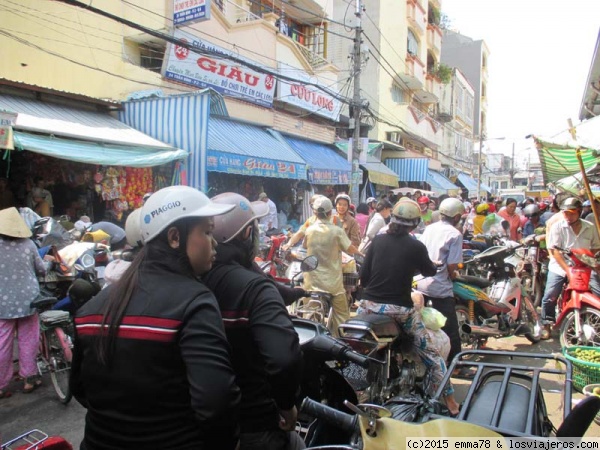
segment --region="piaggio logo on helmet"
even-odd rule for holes
[[[146,224],[150,223],[151,220],[158,216],[162,213],[167,212],[167,211],[181,206],[181,202],[179,201],[174,201],[161,206],[152,211],[144,217],[144,220]]]

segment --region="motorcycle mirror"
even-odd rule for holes
[[[507,231],[510,229],[510,225],[508,221],[506,220],[502,220],[501,225],[504,230]]]
[[[74,266],[74,269],[79,272],[81,272],[85,271],[85,269],[81,264],[77,264],[77,262]]]
[[[316,256],[312,255],[307,257],[301,262],[301,271],[303,272],[307,272],[314,271],[318,266],[318,260]]]

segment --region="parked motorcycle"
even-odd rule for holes
[[[263,271],[277,281],[282,282],[288,282],[290,278],[285,277],[290,263],[286,260],[285,253],[281,246],[286,243],[288,238],[286,234],[279,232],[274,234],[269,230],[261,239],[259,247],[259,254],[255,259],[256,262]]]
[[[541,319],[516,274],[515,260],[509,259],[521,245],[515,244],[508,246],[492,247],[477,255],[465,265],[475,264],[487,273],[487,278],[463,275],[453,279],[453,290],[457,302],[456,309],[463,346],[478,349],[491,337],[498,338],[516,335],[523,335],[533,344],[540,340],[542,326]]]
[[[560,327],[560,343],[562,347],[575,345],[590,346],[600,346],[600,299],[589,290],[589,282],[591,278],[592,269],[598,269],[600,264],[589,249],[566,249],[556,248],[572,262],[571,275],[568,283],[564,288],[557,302],[557,319],[554,327]]]
[[[519,255],[521,259],[520,264],[517,268],[517,275],[521,280],[527,294],[536,308],[541,306],[541,301],[545,288],[548,264],[548,251],[540,246],[539,236],[532,235],[525,238],[523,242],[525,246],[522,250],[522,254]]]
[[[399,441],[408,437],[421,437],[436,443],[438,438],[459,437],[472,437],[501,439],[505,437],[544,438],[583,437],[600,408],[600,398],[587,397],[571,410],[571,363],[559,355],[549,355],[506,352],[488,352],[476,351],[476,355],[458,354],[446,377],[458,365],[466,364],[477,366],[477,375],[469,389],[458,419],[450,419],[432,414],[426,422],[417,424],[396,420],[393,409],[367,404],[355,405],[347,401],[344,405],[354,413],[354,416],[308,398],[303,401],[300,411],[313,416],[345,431],[351,437],[346,446],[339,446],[334,448],[353,450],[357,449],[372,450],[386,448],[403,448]],[[563,404],[563,422],[556,431],[546,415],[545,403],[539,381],[540,373],[562,374],[566,378],[566,386]],[[485,354],[490,355],[501,354],[507,358],[529,358],[554,359],[561,367],[545,366],[541,368],[510,362],[502,364],[477,360],[474,356]],[[445,388],[442,383],[438,395]],[[440,444],[428,444],[436,447]],[[427,443],[416,441],[422,445]]]

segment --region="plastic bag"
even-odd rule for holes
[[[433,307],[424,307],[421,312],[423,322],[426,327],[427,328],[434,331],[440,330],[445,324],[447,320],[445,316]]]
[[[449,415],[448,411],[445,405],[435,400],[421,397],[420,395],[413,394],[403,397],[393,397],[382,406],[391,411],[393,419],[408,422],[423,422],[429,419],[430,414]]]

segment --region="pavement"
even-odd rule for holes
[[[48,434],[62,436],[72,443],[74,448],[78,448],[83,436],[85,409],[74,399],[67,405],[61,404],[55,394],[49,376],[45,375],[43,379],[43,385],[32,393],[28,394],[21,393],[22,381],[13,381],[10,386],[14,396],[7,399],[0,399],[0,441],[4,442],[28,431],[37,428]],[[557,335],[550,340],[531,344],[523,337],[513,337],[501,339],[490,339],[488,343],[488,350],[515,351],[529,353],[561,353]],[[562,391],[564,387],[564,381],[557,376],[551,375],[541,383],[551,421],[557,426],[562,422]],[[458,400],[466,391],[469,381],[453,379]],[[600,427],[593,422],[586,435],[590,437],[600,437]],[[582,398],[581,394],[573,392],[573,399]],[[526,364],[537,365],[533,358]]]

